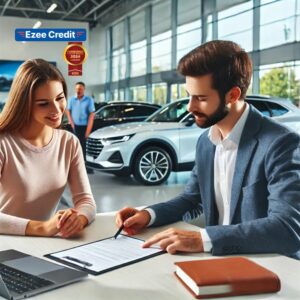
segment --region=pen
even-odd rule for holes
[[[122,225],[118,230],[114,236],[114,239],[116,239],[124,228],[124,224],[122,224]]]
[[[91,263],[81,260],[78,259],[70,256],[65,256],[62,258],[73,261],[88,267],[91,267],[92,265]]]
[[[114,236],[114,239],[116,239],[124,228],[124,223],[123,223]],[[127,219],[128,218],[134,215],[134,211],[132,211],[127,215]]]

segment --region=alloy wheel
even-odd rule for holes
[[[167,157],[163,152],[157,151],[149,151],[144,154],[141,158],[139,164],[139,171],[141,175],[144,179],[145,180],[149,182],[157,182],[164,178],[169,172],[170,166],[169,161]]]

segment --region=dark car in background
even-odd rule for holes
[[[159,105],[141,102],[127,102],[122,101],[118,102],[114,102],[106,103],[99,109],[95,113],[94,123],[92,131],[96,130],[103,127],[124,123],[135,122],[144,120],[153,113],[158,110],[161,106]],[[72,131],[71,126],[67,122],[63,124],[63,129],[67,130]]]

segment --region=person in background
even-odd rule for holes
[[[81,147],[78,139],[71,133],[59,129],[66,106],[67,89],[65,80],[60,72],[56,67],[41,59],[31,59],[23,63],[18,69],[10,90],[7,101],[0,116],[0,234],[6,234],[40,236],[52,236],[59,235],[65,238],[73,237],[77,234],[95,218],[96,208],[87,176]],[[62,210],[55,212],[59,200],[67,184],[70,186],[74,208]]]
[[[135,234],[147,226],[158,226],[172,223],[183,219],[196,217],[204,213],[206,227],[195,231],[189,231],[170,228],[155,235],[143,244],[145,248],[157,243],[169,253],[183,252],[210,252],[214,255],[257,253],[281,253],[300,259],[300,136],[291,130],[263,115],[244,101],[252,74],[252,63],[247,53],[238,45],[229,41],[211,41],[196,48],[179,60],[178,71],[186,77],[186,89],[190,97],[188,111],[192,113],[198,126],[209,129],[200,136],[197,144],[195,163],[191,176],[182,194],[169,201],[151,206],[143,210],[132,208],[125,208],[119,211],[116,217],[117,227],[124,225],[126,233]]]
[[[66,113],[67,117],[76,136],[78,137],[83,150],[84,159],[86,159],[86,140],[91,132],[93,127],[95,110],[94,102],[92,98],[85,95],[85,84],[82,82],[77,82],[75,85],[76,95],[70,98],[67,106]],[[93,173],[93,169],[87,168],[87,173]]]

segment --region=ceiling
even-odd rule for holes
[[[122,16],[148,1],[138,0],[58,0],[0,0],[0,17],[3,16],[19,17],[37,19],[63,20],[68,21],[77,21],[88,22],[92,28],[98,23],[105,25]],[[51,13],[47,13],[46,11],[52,3],[57,3],[57,8]]]

